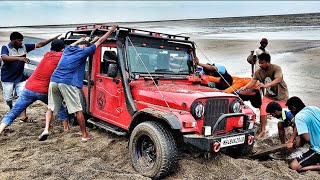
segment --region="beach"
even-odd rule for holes
[[[201,62],[221,64],[225,66],[230,74],[242,77],[250,77],[251,68],[246,59],[251,50],[258,48],[260,39],[264,37],[270,39],[267,48],[271,54],[271,62],[282,67],[284,79],[288,86],[290,96],[298,96],[308,105],[320,106],[320,99],[317,94],[317,90],[320,89],[319,79],[320,59],[320,36],[316,36],[320,31],[320,14],[313,14],[228,18],[170,21],[130,23],[119,23],[120,26],[133,27],[140,29],[190,36],[192,41],[196,42],[197,54]],[[146,179],[150,179],[137,174],[131,165],[127,137],[119,137],[98,128],[88,129],[89,132],[95,136],[94,140],[87,143],[80,143],[80,127],[72,127],[70,132],[65,132],[57,120],[53,121],[50,135],[47,141],[39,142],[38,137],[44,128],[46,107],[42,102],[36,102],[27,109],[27,114],[36,122],[32,123],[21,123],[17,121],[5,131],[4,135],[0,135],[0,179]],[[260,160],[245,158],[236,158],[220,153],[209,159],[186,152],[181,152],[179,158],[179,162],[174,173],[166,179],[199,179],[203,180],[216,179],[268,179],[272,180],[281,179],[320,179],[319,172],[307,172],[299,173],[288,168],[288,162],[284,160]],[[28,43],[60,34],[65,34],[68,30],[73,29],[75,25],[64,25],[66,26],[40,27],[26,27],[0,28],[0,45],[8,43],[9,35],[14,30],[20,31],[26,38],[24,43]],[[270,138],[260,141],[256,141],[256,148],[269,147],[280,143],[277,135],[273,133]],[[0,115],[2,118],[9,109],[4,103],[1,94],[0,103]],[[50,48],[46,48],[33,53],[30,57],[40,59],[43,54]]]

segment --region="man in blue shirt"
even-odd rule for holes
[[[233,81],[233,80],[232,76],[228,73],[225,67],[221,65],[209,64],[200,63],[198,58],[196,56],[195,59],[195,63],[200,66],[203,67],[203,71],[205,74],[206,75],[217,77],[224,77],[220,79],[219,83],[213,83],[215,84],[209,83],[208,86],[211,87],[216,88],[220,90],[223,90],[227,88],[232,85]]]
[[[285,135],[285,128],[291,126],[293,126],[292,120],[294,117],[292,113],[284,108],[282,108],[280,104],[274,101],[268,104],[266,108],[266,112],[270,114],[274,117],[278,119],[279,119],[278,126],[278,132],[280,140],[282,144],[285,144],[286,140]]]
[[[292,161],[290,166],[293,170],[302,171],[315,170],[320,171],[320,108],[313,106],[305,106],[301,99],[297,97],[291,97],[286,104],[291,112],[295,115],[295,124],[297,129],[297,133],[292,136],[300,135],[301,139],[309,143],[310,147],[309,151],[308,151]],[[293,148],[293,143],[294,137],[288,141],[287,148]]]
[[[56,112],[60,109],[63,99],[68,107],[68,113],[71,114],[76,113],[76,118],[79,124],[81,130],[82,136],[82,142],[85,142],[94,137],[89,135],[86,130],[85,123],[85,119],[82,110],[81,100],[82,99],[82,89],[85,71],[85,66],[87,57],[92,56],[95,52],[96,48],[106,40],[118,26],[113,25],[111,29],[92,45],[87,41],[83,41],[79,42],[77,46],[67,46],[64,51],[60,61],[56,69],[53,73],[51,77],[49,88],[48,99],[48,109],[50,109],[52,115],[52,110]],[[45,130],[42,134],[46,134]]]
[[[3,97],[10,109],[13,107],[12,103],[14,91],[16,91],[16,94],[19,96],[24,87],[26,78],[23,73],[24,71],[24,64],[30,60],[26,56],[27,53],[37,48],[43,47],[49,43],[53,40],[58,38],[60,35],[54,37],[50,39],[34,44],[23,44],[23,35],[18,32],[12,32],[10,36],[10,43],[6,45],[3,45],[1,51],[1,55],[3,62],[1,69],[1,80],[3,88]],[[26,111],[23,111],[21,115],[22,122],[27,120]]]

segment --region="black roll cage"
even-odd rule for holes
[[[123,46],[126,42],[126,37],[133,38],[135,43],[140,41],[155,44],[167,45],[176,43],[178,45],[186,48],[190,48],[190,43],[193,50],[194,55],[195,53],[195,47],[194,42],[188,40],[191,37],[176,35],[168,34],[151,31],[142,30],[133,28],[123,27],[118,27],[116,31],[110,35],[108,39],[105,43],[111,42],[116,42],[118,54],[118,61],[120,69],[121,78],[123,79],[122,84],[124,89],[126,104],[129,111],[132,117],[137,111],[137,108],[135,104],[130,90],[129,81],[129,77],[126,76],[126,59],[123,57],[127,56],[126,52]],[[89,36],[91,41],[96,35],[100,37],[108,31],[112,27],[107,25],[84,25],[82,26],[77,26],[76,30],[67,32],[63,40],[68,45],[74,42],[80,38]],[[89,72],[87,76],[88,82],[88,105],[86,106],[86,110],[88,114],[92,114],[89,112],[90,102],[90,95],[91,89],[94,83],[91,78],[91,74],[92,62],[93,57],[89,57]]]

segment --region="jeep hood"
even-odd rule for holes
[[[163,99],[165,99],[171,108],[178,109],[182,109],[182,104],[187,105],[188,110],[194,101],[199,98],[222,97],[235,97],[234,95],[225,93],[218,92],[214,92],[213,88],[209,88],[204,86],[192,84],[189,82],[161,82],[160,80],[156,88],[152,81],[137,81],[130,84],[131,88],[131,92],[135,101],[140,101],[138,102],[163,106],[167,106]]]

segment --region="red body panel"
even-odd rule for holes
[[[157,88],[152,80],[145,80],[142,76],[138,79],[133,81],[129,84],[132,95],[138,110],[139,111],[146,108],[150,108],[174,114],[179,120],[182,126],[181,132],[194,132],[197,134],[202,134],[202,127],[205,119],[195,120],[191,113],[191,105],[196,101],[201,101],[205,106],[206,99],[211,98],[221,99],[221,98],[229,100],[229,104],[238,97],[234,95],[220,92],[216,92],[212,89],[198,84],[194,84],[186,79],[180,80],[159,79],[157,83]],[[93,79],[94,83],[90,90],[90,103],[89,112],[92,116],[122,128],[128,131],[132,118],[126,107],[124,92],[122,85],[122,79],[117,76],[118,83],[114,82],[114,78],[109,77],[105,74],[100,74],[101,48],[97,48],[95,55],[93,57],[91,78]],[[231,131],[235,127],[243,127],[243,117],[234,117],[232,118],[228,118],[225,130],[218,133],[223,133]],[[196,120],[197,124],[196,127],[190,128],[183,127],[183,122],[195,122]],[[88,87],[84,85],[83,90],[88,102]],[[243,109],[244,114],[253,114],[252,109]],[[109,43],[108,47],[115,47],[115,45],[110,45]]]

